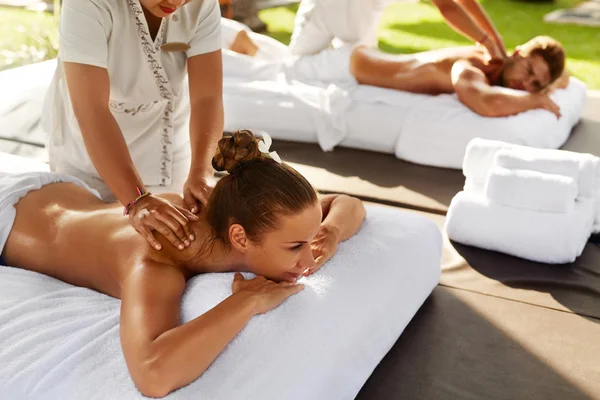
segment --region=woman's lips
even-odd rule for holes
[[[175,10],[176,9],[167,8],[169,7],[160,6],[160,8],[164,13],[169,14],[173,13]]]
[[[302,276],[303,275],[299,273],[295,273],[287,272],[286,275],[292,280],[296,280]]]

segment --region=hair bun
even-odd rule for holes
[[[212,160],[212,165],[215,170],[220,171],[225,171],[230,172],[240,164],[262,157],[262,155],[258,148],[258,140],[250,130],[240,130],[233,133],[233,135],[224,137],[219,140],[216,152]]]

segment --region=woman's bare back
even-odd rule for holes
[[[105,204],[88,191],[74,184],[68,183],[54,183],[28,193],[16,205],[16,218],[2,255],[8,265],[45,274],[77,286],[87,287],[114,297],[121,298],[121,282],[139,265],[138,261],[152,252],[146,240],[132,228],[127,218],[122,216],[122,207],[117,204]]]

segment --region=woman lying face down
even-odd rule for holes
[[[191,231],[182,234],[195,239],[179,250],[166,238],[157,234],[162,250],[154,249],[143,236],[138,234],[124,216],[120,204],[107,205],[81,186],[71,183],[44,184],[40,189],[29,192],[16,203],[16,218],[2,254],[8,265],[43,273],[77,286],[87,287],[121,299],[120,334],[125,360],[134,383],[145,396],[161,397],[197,379],[211,364],[254,315],[269,312],[304,287],[295,281],[303,275],[311,275],[336,253],[338,243],[349,238],[359,230],[365,217],[365,210],[360,200],[343,195],[318,196],[306,179],[272,153],[250,131],[240,131],[220,140],[213,161],[214,168],[230,172],[218,182],[206,207],[190,226]],[[180,318],[180,304],[187,280],[200,273],[234,272],[232,294],[208,312],[183,325]],[[181,194],[163,195],[174,204],[185,207]],[[247,280],[239,272],[251,272],[258,276]],[[145,218],[140,212],[136,218]]]

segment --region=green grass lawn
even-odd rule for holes
[[[526,3],[508,0],[480,0],[488,13],[503,36],[506,46],[511,49],[537,35],[543,34],[551,36],[563,42],[568,58],[568,69],[576,76],[584,81],[593,89],[600,89],[600,28],[558,24],[548,24],[543,21],[543,16],[553,10],[574,7],[580,0],[556,0],[554,4],[544,4]],[[379,33],[379,47],[385,51],[397,53],[411,53],[445,47],[466,45],[470,43],[445,24],[437,8],[427,3],[393,3],[385,12]],[[290,6],[261,11],[261,18],[269,25],[270,35],[285,43],[289,43],[296,6]]]
[[[58,44],[57,23],[55,19],[51,14],[0,7],[0,70],[28,64],[56,57]]]
[[[543,34],[549,35],[559,40],[564,44],[568,57],[568,68],[576,76],[583,80],[593,89],[600,89],[600,28],[544,23],[543,16],[554,9],[567,8],[576,5],[581,0],[557,0],[552,4],[525,3],[509,0],[480,0],[503,36],[507,46],[511,49],[536,35]],[[444,47],[470,44],[445,24],[437,9],[429,4],[423,3],[399,3],[391,5],[386,11],[379,31],[380,47],[387,52],[410,53]],[[5,8],[0,8],[0,70],[47,59],[56,56],[57,41],[56,22],[52,15]],[[261,11],[261,17],[269,26],[270,35],[287,44],[291,34],[296,6],[288,6]]]

